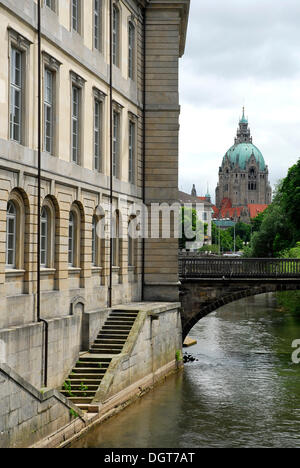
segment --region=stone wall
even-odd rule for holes
[[[28,447],[44,437],[56,431],[60,428],[70,423],[72,419],[72,410],[82,417],[82,413],[64,397],[56,391],[51,391],[43,394],[38,391],[6,365],[0,363],[0,448]]]
[[[59,388],[62,384],[69,372],[76,362],[78,358],[80,350],[88,350],[90,345],[95,339],[105,321],[109,311],[108,309],[81,314],[76,312],[72,315],[61,318],[52,319],[48,321],[49,328],[48,329],[48,388]],[[41,323],[33,323],[27,325],[0,330],[0,341],[4,344],[5,354],[5,362],[32,385],[40,390],[44,385],[44,325]]]
[[[182,346],[181,318],[180,316],[179,303],[145,303],[139,308],[140,312],[138,317],[133,327],[122,353],[113,359],[108,370],[105,375],[98,392],[93,403],[102,403],[113,396],[125,390],[138,381],[142,383],[143,379],[153,378],[153,385],[156,379],[155,375],[161,375],[160,371],[166,367],[170,370],[171,368],[176,369],[176,352],[181,352]]]

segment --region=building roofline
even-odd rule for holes
[[[181,58],[184,54],[185,48],[188,22],[190,6],[190,0],[138,0],[141,4],[147,7],[151,5],[153,7],[158,8],[179,9],[180,11],[181,24],[180,27],[180,43],[179,54]]]

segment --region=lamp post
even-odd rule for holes
[[[236,225],[234,222],[234,255],[236,252]]]

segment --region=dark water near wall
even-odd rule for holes
[[[162,385],[117,416],[91,432],[73,447],[134,448],[172,448],[233,447],[300,447],[300,365],[292,364],[291,355],[293,351],[291,347],[292,340],[300,339],[300,317],[280,311],[274,296],[264,295],[231,304],[205,318],[195,326],[189,335],[197,338],[198,344],[187,351],[199,360],[191,364],[187,364],[183,373],[170,378]]]

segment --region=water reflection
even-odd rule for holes
[[[205,447],[300,447],[300,365],[296,365],[291,362],[291,342],[300,337],[300,318],[279,310],[274,295],[264,295],[230,304],[200,321],[191,332],[199,343],[188,351],[199,360],[186,366],[183,374],[172,377],[164,384],[113,419],[96,429],[74,446],[115,448],[140,447],[150,448]]]

